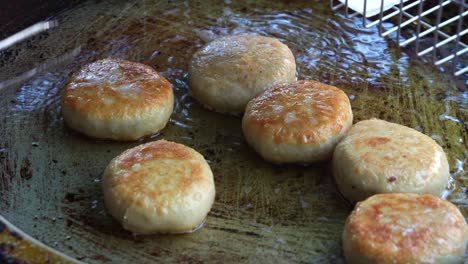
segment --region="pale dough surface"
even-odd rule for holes
[[[238,114],[243,113],[247,102],[261,92],[279,83],[288,83],[296,80],[296,66],[294,56],[289,48],[278,40],[273,38],[253,35],[238,35],[219,38],[208,44],[194,54],[189,67],[189,82],[192,94],[198,101],[206,107],[222,113]]]
[[[103,188],[106,207],[110,214],[122,224],[125,229],[138,234],[167,233],[177,233],[190,232],[202,224],[213,204],[215,195],[215,186],[212,171],[203,156],[191,148],[180,144],[163,140],[159,140],[137,146],[124,152],[112,160],[105,170],[103,177]]]

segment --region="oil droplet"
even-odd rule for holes
[[[277,242],[281,244],[286,244],[287,243],[285,239],[281,237],[280,237],[276,239]]]
[[[330,220],[326,217],[322,217],[324,216],[316,218],[317,221],[328,221]]]
[[[206,220],[205,218],[202,222],[193,229],[189,231],[183,233],[192,233],[200,229],[205,225],[206,221]]]
[[[451,175],[454,177],[459,175],[463,173],[464,171],[464,161],[460,160],[461,159],[456,159],[455,162],[455,166],[454,164],[455,170],[455,172]],[[466,178],[465,176],[464,178]]]

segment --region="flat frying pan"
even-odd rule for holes
[[[412,127],[434,138],[447,151],[453,180],[447,190],[447,199],[454,203],[468,216],[466,157],[467,96],[463,80],[455,79],[397,49],[392,41],[379,37],[377,29],[362,29],[359,19],[348,19],[331,11],[325,1],[124,1],[111,0],[84,2],[55,16],[60,26],[15,45],[0,55],[0,80],[9,82],[0,89],[0,212],[6,219],[31,236],[60,252],[87,263],[212,262],[279,262],[342,263],[341,235],[345,219],[352,209],[335,188],[328,162],[307,166],[270,164],[262,160],[244,141],[241,130],[241,118],[223,115],[205,110],[190,96],[187,75],[188,62],[195,51],[214,38],[231,34],[254,33],[278,38],[291,48],[296,58],[299,79],[314,79],[342,88],[350,97],[356,122],[375,117]],[[209,162],[214,173],[217,193],[215,202],[203,228],[193,234],[134,236],[125,230],[105,212],[101,187],[101,174],[109,161],[124,150],[142,143],[158,139],[165,139],[185,144],[201,152]],[[115,142],[90,139],[64,126],[59,101],[62,89],[69,75],[85,64],[106,57],[124,58],[152,66],[172,83],[177,98],[174,112],[168,125],[162,132],[135,142]]]

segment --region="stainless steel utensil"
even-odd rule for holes
[[[455,76],[460,76],[468,71],[468,66],[465,61],[459,60],[460,57],[468,52],[468,46],[462,41],[462,37],[468,33],[468,29],[465,26],[464,19],[468,14],[467,5],[464,0],[455,1],[453,0],[438,1],[438,5],[424,0],[418,0],[408,1],[400,0],[398,4],[385,11],[386,4],[385,0],[381,0],[380,5],[380,11],[377,15],[371,14],[372,19],[368,19],[369,6],[371,1],[367,0],[361,0],[363,7],[358,10],[350,11],[350,6],[351,0],[330,0],[330,5],[333,10],[337,10],[344,9],[346,17],[362,16],[362,25],[367,28],[377,26],[379,30],[379,34],[384,37],[396,32],[396,37],[392,38],[403,48],[414,42],[415,46],[415,51],[418,56],[423,56],[430,55],[430,58],[437,67],[452,62],[452,71]],[[412,32],[412,37],[404,37],[401,32],[412,26],[416,30]],[[424,46],[420,45],[422,39],[427,37],[433,35],[432,40],[429,45]],[[450,52],[439,56],[437,51],[451,44]],[[396,24],[390,27],[385,27],[384,23],[391,20],[395,20]],[[455,14],[447,11],[450,8],[459,11]],[[449,29],[449,25],[456,26],[455,31]],[[374,5],[376,1],[372,0]],[[435,21],[433,16],[436,16]]]

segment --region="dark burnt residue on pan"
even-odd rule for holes
[[[0,204],[0,208],[3,208],[3,206],[7,206],[8,207],[11,203],[12,202],[9,196],[9,192],[16,173],[16,163],[15,159],[10,159],[10,157],[6,154],[5,154],[1,157],[3,157],[0,161],[0,193],[3,195],[0,195],[0,200],[4,204]]]
[[[21,178],[25,180],[28,180],[32,178],[31,163],[29,159],[25,158],[22,162],[21,164],[20,173]]]

